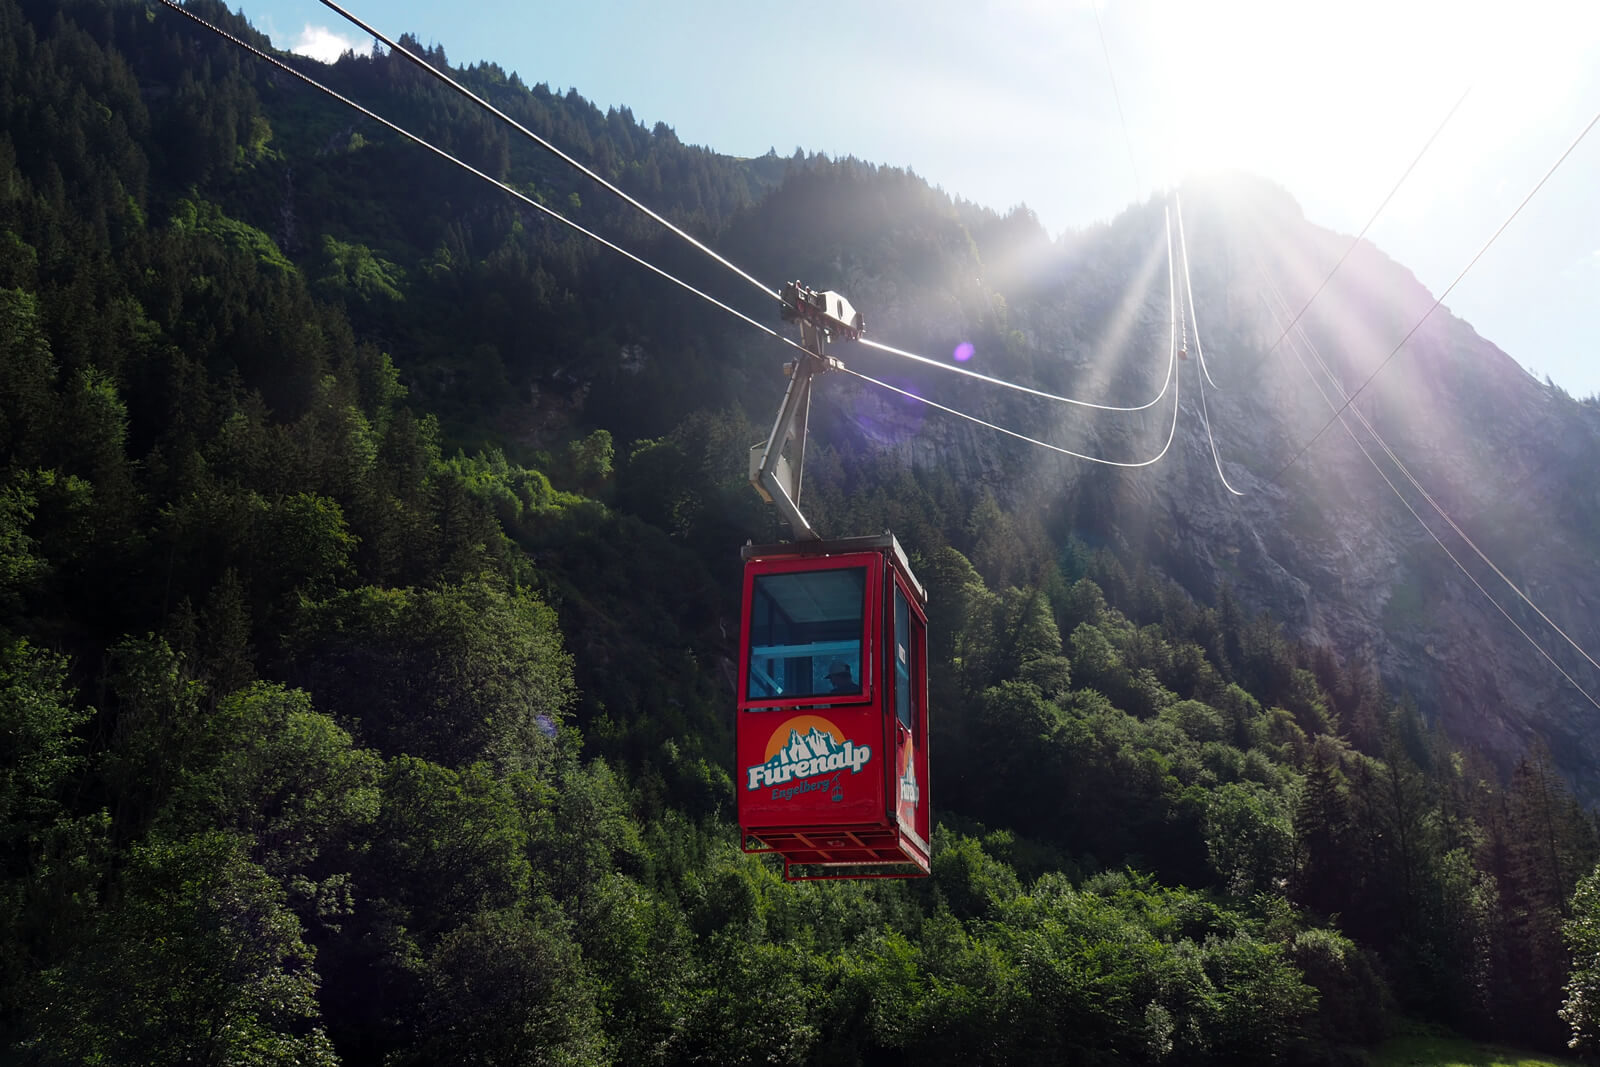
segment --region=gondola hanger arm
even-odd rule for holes
[[[827,343],[833,339],[859,340],[865,330],[862,317],[841,294],[831,291],[817,292],[795,281],[784,284],[780,292],[782,319],[799,324],[804,353],[783,367],[790,380],[768,440],[750,448],[749,480],[765,500],[772,502],[790,525],[797,541],[821,539],[799,508],[812,386],[815,375],[845,368],[842,362],[827,354]]]

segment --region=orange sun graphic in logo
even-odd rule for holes
[[[792,731],[804,737],[814,728],[830,735],[836,743],[842,745],[845,741],[841,730],[830,721],[818,715],[807,714],[793,717],[780,724],[770,736],[766,749],[764,759],[772,759],[788,742]]]

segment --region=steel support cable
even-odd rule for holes
[[[331,0],[320,0],[326,6],[512,126],[531,139],[646,214],[757,287],[763,294],[778,299],[779,294],[674,224],[531,131],[452,78]],[[435,147],[423,139],[383,119],[319,83],[241,41],[235,42],[301,79],[535,207],[572,228],[600,242],[793,347],[806,351],[801,345],[589,231],[506,185]],[[1124,407],[1098,404],[1055,395],[940,362],[863,338],[858,342],[889,353],[1061,403],[1114,412],[1143,411],[1160,402],[1170,384],[1175,358],[1169,358],[1168,375],[1158,396],[1143,405]],[[228,35],[167,0],[162,1],[224,36]]]
[[[1537,651],[1558,671],[1566,681],[1599,710],[1600,702],[1593,696],[1561,666],[1545,648],[1515,620],[1505,608],[1481,584],[1432,529],[1383,470],[1376,460],[1345,421],[1343,411],[1336,412],[1335,418],[1358,448],[1406,509],[1424,530],[1446,554],[1462,573],[1478,590],[1524,638]],[[1314,386],[1327,404],[1331,407],[1335,406],[1333,399],[1329,397],[1315,374],[1300,356],[1292,340],[1288,349],[1312,380]],[[1577,648],[1580,654],[1593,663],[1595,662],[1566,635],[1563,631],[1551,621],[1507,579],[1508,584],[1553,628]],[[1344,391],[1336,378],[1321,359],[1307,336],[1306,343],[1311,354],[1328,378],[1341,393]],[[1373,427],[1362,417],[1361,422],[1378,443],[1394,458],[1392,453]],[[1351,409],[1359,416],[1359,409]],[[1287,311],[1287,303],[1284,301],[1284,310]],[[1285,329],[1284,336],[1288,336],[1288,329]],[[1412,485],[1417,485],[1413,478]],[[1278,317],[1274,311],[1274,318]],[[1439,513],[1444,514],[1441,508]],[[1496,573],[1500,573],[1496,567]],[[1470,540],[1466,543],[1471,544]]]
[[[320,0],[324,5],[482,107],[611,192],[645,213],[651,218],[773,299],[780,299],[780,294],[684,230],[509,116],[445,73],[402,46],[332,0]]]
[[[1173,417],[1167,440],[1158,454],[1149,460],[1134,462],[1114,461],[1081,453],[1051,444],[995,424],[929,399],[846,367],[843,372],[871,384],[1010,437],[1054,452],[1090,462],[1126,469],[1149,467],[1162,459],[1170,448],[1174,440],[1181,397],[1181,378],[1174,376],[1174,400]],[[1175,362],[1176,334],[1175,330],[1176,316],[1169,316],[1169,350]],[[1169,307],[1174,297],[1174,286],[1169,222],[1168,242],[1169,258]]]
[[[1152,400],[1138,406],[1115,406],[1096,403],[1058,395],[1035,389],[900,349],[863,337],[857,343],[870,348],[949,372],[1062,404],[1109,412],[1134,412],[1146,410],[1160,402],[1172,384],[1176,359],[1175,352],[1170,352],[1168,371],[1161,390]]]
[[[164,5],[374,121],[403,136],[445,160],[486,181],[557,222],[593,240],[685,290],[786,344],[804,352],[804,347],[774,329],[663,270],[624,248],[572,221],[517,190],[430,143],[423,138],[386,119],[280,60],[199,17],[173,0],[160,0]]]
[[[1404,478],[1477,556],[1518,598],[1592,666],[1600,672],[1600,663],[1544,611],[1486,554],[1410,471],[1406,465],[1359,408],[1351,407],[1350,412],[1367,431]],[[1314,359],[1341,396],[1346,392],[1318,353],[1314,344],[1302,329],[1298,333]],[[1287,311],[1287,302],[1273,282],[1262,272],[1263,279],[1279,302]]]
[[[1090,0],[1104,57],[1122,131],[1135,183],[1136,201],[1141,193],[1142,186],[1129,131],[1126,121],[1109,49],[1107,44],[1099,11],[1099,0]]]
[[[1098,464],[1127,469],[1148,467],[1159,461],[1169,449],[1175,434],[1176,418],[1176,399],[1173,426],[1166,443],[1158,454],[1149,460],[1134,462],[1116,461],[1081,453],[1042,441],[1013,430],[995,424],[851,369],[844,366],[844,373],[962,419],[1013,438],[1060,454]]]
[[[1351,241],[1338,260],[1295,314],[1279,336],[1254,363],[1244,377],[1249,378],[1284,340],[1290,329],[1297,325],[1310,307],[1356,249],[1413,171],[1451,120],[1472,89],[1469,85],[1436,128],[1360,231]]]
[[[1219,455],[1213,436],[1207,408],[1204,383],[1199,388],[1202,421],[1207,437],[1216,470],[1222,485],[1232,495],[1242,497],[1243,493],[1233,487],[1227,480],[1222,468]]]
[[[1589,122],[1539,180],[1411,329],[1356,390],[1352,391],[1334,414],[1295,454],[1272,478],[1276,482],[1321,436],[1344,410],[1348,408],[1400,352],[1411,338],[1441,305],[1448,296],[1554,174],[1600,120],[1600,112],[1596,112]]]
[[[1195,310],[1181,207],[1181,196],[1174,191],[1179,238],[1188,308],[1188,318],[1195,325],[1196,343],[1196,351],[1202,373],[1206,381],[1216,390],[1216,383],[1212,380],[1206,367],[1199,333],[1197,316]]]
[[[1213,461],[1221,483],[1230,494],[1237,496],[1245,495],[1229,483],[1223,470],[1211,426],[1205,394],[1205,385],[1209,382],[1213,389],[1217,388],[1206,369],[1197,317],[1195,313],[1181,210],[1181,198],[1174,192],[1187,300],[1187,319],[1195,325],[1196,351],[1203,379],[1199,384],[1199,390],[1202,424],[1205,430]]]
[[[420,137],[337,92],[280,60],[199,17],[172,0],[160,0],[163,4],[203,27],[363,115],[498,188],[554,220],[595,241],[796,350],[810,354],[803,346],[770,327],[666,272],[631,252],[571,221],[506,184],[477,169]],[[1177,407],[1175,400],[1173,426],[1166,445],[1154,459],[1136,463],[1124,463],[1073,452],[991,424],[862,374],[844,369],[849,373],[871,383],[1036,445],[1092,462],[1123,467],[1144,467],[1156,462],[1167,451],[1175,434]],[[1175,354],[1169,358],[1169,378],[1173,377],[1170,367],[1175,361]],[[990,379],[997,384],[1011,385],[999,379]],[[912,354],[889,350],[902,355]]]
[[[1161,402],[1174,380],[1177,367],[1176,353],[1169,344],[1169,360],[1167,373],[1160,391],[1150,401],[1134,406],[1121,406],[1102,404],[1054,394],[983,374],[973,370],[937,360],[862,337],[857,343],[870,348],[949,372],[1058,403],[1106,412],[1136,412],[1146,410]],[[1169,215],[1167,240],[1169,255],[1169,290],[1171,267],[1170,220]],[[1169,304],[1173,294],[1169,292]]]

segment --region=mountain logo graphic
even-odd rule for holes
[[[872,757],[872,748],[843,738],[842,732],[830,721],[814,714],[790,718],[775,730],[768,742],[765,762],[747,767],[747,790],[779,785],[794,780],[850,769],[852,773],[859,773]]]

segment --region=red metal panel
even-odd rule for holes
[[[884,782],[892,755],[883,751],[881,715],[873,708],[800,708],[761,712],[741,711],[738,735],[737,784],[741,826],[759,833],[760,828],[821,827],[885,823]]]
[[[896,809],[900,827],[915,837],[913,845],[927,863],[931,828],[930,769],[927,686],[926,622],[922,604],[897,574],[896,583],[906,597],[912,618],[909,646],[912,659],[909,672],[912,689],[912,701],[915,729],[908,732],[901,728],[903,749],[897,762]]]
[[[926,620],[920,587],[910,573],[902,574],[903,556],[889,537],[885,545],[834,554],[813,544],[792,554],[747,550],[738,680],[736,794],[745,850],[780,852],[789,878],[904,877],[928,872],[930,823],[926,663]],[[859,693],[790,695],[750,699],[752,600],[759,576],[865,568]],[[913,725],[908,729],[896,715],[895,589],[903,593],[911,615],[908,646]],[[762,677],[768,685],[778,672],[764,665]],[[847,547],[862,549],[862,538]]]
[[[892,752],[885,751],[880,703],[883,686],[877,667],[881,637],[884,556],[877,552],[854,552],[835,556],[752,560],[746,566],[743,598],[745,618],[740,652],[736,782],[740,827],[759,832],[762,828],[822,828],[856,824],[884,826],[887,822],[884,798]],[[749,700],[750,606],[756,579],[764,575],[851,569],[866,568],[860,663],[860,693],[838,696],[821,694],[805,695],[803,705],[796,705],[794,697]]]

